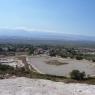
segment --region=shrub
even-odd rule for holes
[[[13,74],[14,72],[14,67],[8,65],[0,64],[0,74]]]
[[[53,57],[54,56],[55,58],[56,54],[56,51],[54,50],[50,50],[49,53],[49,55]]]
[[[95,59],[92,59],[92,62],[95,62]]]
[[[8,65],[0,64],[0,71],[4,71],[5,73],[5,71],[14,70],[14,68],[13,67]]]
[[[70,77],[73,79],[78,80],[84,80],[86,75],[85,72],[81,72],[78,70],[74,70],[70,73]]]
[[[77,61],[78,60],[82,60],[84,58],[81,56],[76,56]]]
[[[74,55],[70,55],[70,58],[73,59],[74,57]]]
[[[65,58],[69,57],[68,56],[68,55],[64,53],[60,53],[59,56]]]
[[[66,55],[64,55],[60,57],[66,58],[69,56]]]

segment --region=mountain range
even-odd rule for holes
[[[95,41],[95,37],[93,36],[86,36],[80,35],[66,34],[59,32],[56,33],[50,32],[34,31],[29,31],[22,29],[0,29],[0,38],[21,38],[34,39],[49,40],[59,40],[63,41],[61,40],[75,41]]]

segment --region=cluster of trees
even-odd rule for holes
[[[0,78],[4,78],[4,76],[4,75],[9,74],[13,74],[15,69],[14,68],[14,67],[8,65],[0,64],[0,74]],[[3,76],[1,77],[2,74]]]
[[[0,52],[17,52],[18,51],[19,52],[28,51],[28,48],[29,50],[32,46],[33,45],[23,44],[0,44]]]
[[[70,57],[71,58],[76,58],[78,60],[82,60],[83,58],[83,54],[79,54],[81,53],[75,51],[73,48],[69,49],[68,48],[64,48],[64,50],[62,49],[58,49],[54,48],[54,49],[49,50],[49,55],[52,56],[60,56],[64,58]]]
[[[53,48],[49,49],[49,55],[52,56],[60,56],[64,58],[65,58],[69,57],[73,59],[74,58],[78,60],[86,59],[87,60],[92,60],[90,61],[95,62],[95,55],[93,54],[85,54],[80,52],[73,48],[66,48],[62,47],[64,48],[52,47]]]

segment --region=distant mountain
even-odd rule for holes
[[[39,31],[41,32],[37,31],[29,31],[18,29],[0,29],[0,37],[3,38],[1,37],[6,38],[6,37],[9,38],[21,38],[34,39],[49,40],[59,40],[63,41],[61,40],[75,41],[95,41],[95,37],[93,36],[94,37],[90,36],[86,36],[78,35],[74,35],[61,33],[56,32],[58,33],[47,32],[43,32]]]
[[[59,45],[64,45],[68,47],[68,46],[71,47],[80,47],[78,46],[85,47],[95,47],[95,37],[88,36],[74,35],[69,34],[57,33],[45,32],[33,31],[29,31],[18,29],[0,29],[0,43],[13,43],[28,44],[44,44]]]

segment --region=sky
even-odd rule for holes
[[[71,34],[88,35],[95,35],[95,0],[0,0],[0,28],[18,29],[24,29],[33,31],[33,30],[37,31],[41,31],[46,32],[46,31],[50,32],[59,33],[61,32],[67,34]]]

